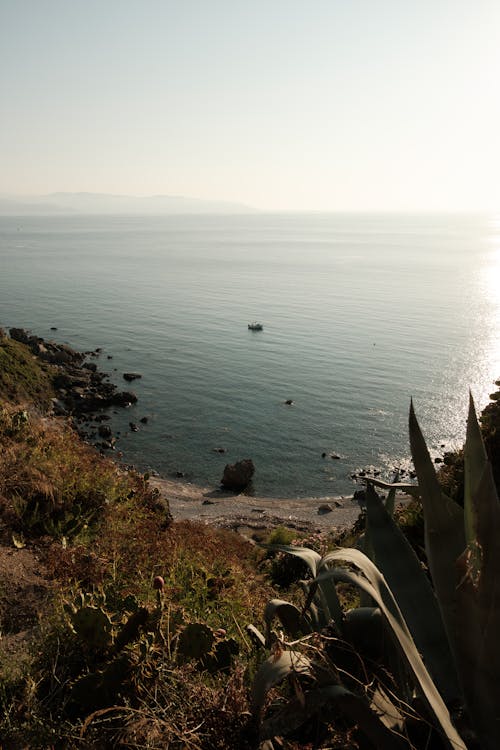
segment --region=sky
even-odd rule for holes
[[[0,194],[30,195],[66,190],[139,195],[162,194],[241,202],[264,210],[500,211],[500,0],[0,0]]]

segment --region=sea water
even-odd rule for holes
[[[479,407],[484,406],[500,372],[500,223],[492,216],[437,215],[291,214],[220,216],[125,216],[0,217],[0,325],[23,327],[83,350],[103,347],[98,364],[124,389],[123,371],[138,371],[143,377],[132,384],[139,400],[131,409],[111,414],[113,430],[121,432],[116,446],[125,462],[166,475],[182,472],[188,481],[216,487],[226,463],[249,457],[255,462],[254,492],[274,496],[329,496],[353,492],[352,474],[368,466],[387,471],[408,463],[407,415],[411,396],[434,457],[463,440],[469,387]],[[254,319],[264,324],[261,333],[247,329]],[[140,432],[130,432],[129,422],[138,423]]]

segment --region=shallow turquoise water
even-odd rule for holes
[[[113,416],[115,428],[122,431],[119,447],[126,461],[167,474],[180,470],[192,481],[217,485],[226,462],[251,456],[256,464],[255,489],[259,494],[328,495],[352,491],[351,473],[363,466],[391,467],[407,460],[407,412],[411,395],[435,455],[463,438],[468,387],[482,407],[500,371],[500,230],[494,216],[282,215],[150,217],[0,217],[0,326],[26,326],[45,338],[56,325],[55,337],[81,349],[104,347],[100,364],[123,386],[122,371],[138,370],[144,377],[133,384],[140,402],[128,412]],[[150,420],[139,433],[126,434],[129,420],[136,421],[145,414]],[[246,323],[258,319],[264,324],[264,332],[249,332]],[[340,454],[341,460],[321,459],[323,452]],[[225,456],[212,451],[224,446]]]

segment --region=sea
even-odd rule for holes
[[[254,493],[274,497],[329,497],[351,494],[356,487],[352,475],[368,468],[390,478],[397,467],[409,468],[407,421],[411,397],[434,459],[463,443],[469,388],[479,409],[484,407],[500,373],[500,218],[489,215],[389,214],[253,213],[241,215],[113,216],[0,216],[0,327],[23,327],[81,350],[103,349],[97,363],[121,389],[130,389],[122,373],[133,371],[143,375],[131,385],[139,400],[131,409],[110,411],[112,429],[119,434],[114,455],[127,464],[165,476],[183,475],[185,481],[212,487],[219,485],[225,464],[249,457],[255,462]],[[262,323],[263,331],[248,330],[253,320]],[[141,428],[132,433],[130,421]]]

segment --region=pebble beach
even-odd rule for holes
[[[218,489],[203,487],[178,480],[156,477],[151,477],[150,484],[159,490],[161,497],[167,500],[174,520],[191,520],[240,531],[266,529],[283,526],[306,532],[325,532],[350,527],[357,519],[361,511],[360,503],[351,497],[270,498],[241,493],[237,494]]]

